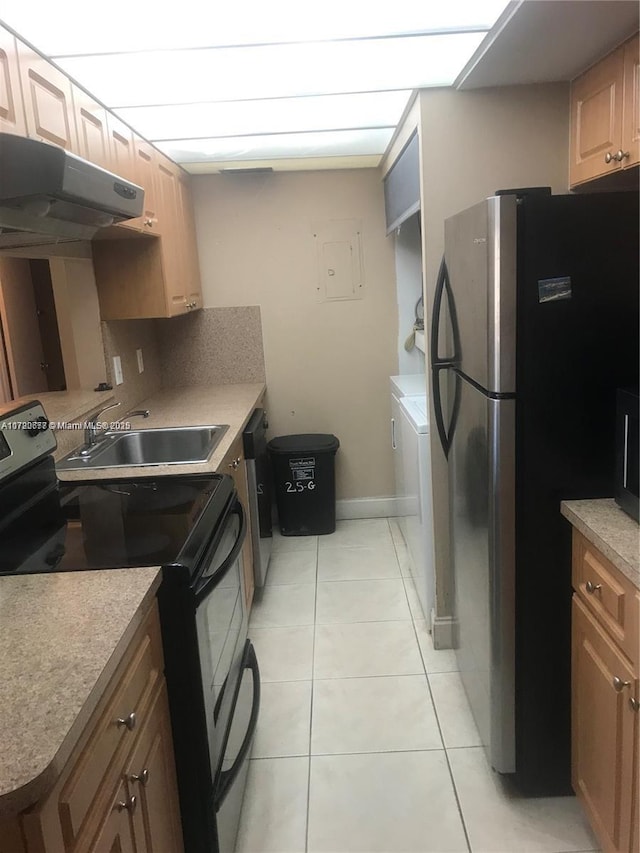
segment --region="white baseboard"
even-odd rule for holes
[[[336,500],[336,519],[355,519],[374,518],[395,517],[408,514],[406,506],[406,499],[393,496],[390,497]]]

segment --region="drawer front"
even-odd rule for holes
[[[133,746],[137,734],[147,715],[154,687],[162,676],[163,662],[160,628],[156,606],[141,629],[123,668],[114,678],[113,694],[63,788],[58,801],[59,817],[66,846],[72,846],[80,836],[91,807],[104,785],[112,785],[119,772],[124,754]]]
[[[629,580],[622,575],[610,561],[581,534],[574,528],[573,557],[573,585],[580,598],[608,631],[616,642],[634,664],[639,662],[640,593]]]

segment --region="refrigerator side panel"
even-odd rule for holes
[[[459,413],[450,456],[450,470],[453,574],[455,591],[456,651],[461,676],[483,744],[493,767],[500,772],[513,772],[514,753],[513,630],[513,564],[514,400],[491,400],[463,378],[456,377],[461,384]]]
[[[514,399],[501,400],[489,399],[488,404],[489,426],[489,474],[491,491],[489,498],[490,609],[491,625],[491,758],[492,766],[500,772],[508,773],[516,771],[515,726],[516,713],[515,702],[515,590],[516,574],[515,541],[515,485],[516,479],[515,456],[515,430],[516,404]]]
[[[488,245],[487,258],[488,264],[487,311],[487,353],[488,375],[486,389],[496,393],[513,393],[516,389],[516,304],[517,282],[517,197],[508,195],[489,198],[487,202],[488,208]]]

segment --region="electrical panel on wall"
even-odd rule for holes
[[[364,297],[364,272],[362,252],[362,226],[360,220],[350,219],[346,220],[334,220],[312,223],[313,235],[316,245],[316,257],[317,273],[316,288],[319,301],[341,301],[359,299]]]

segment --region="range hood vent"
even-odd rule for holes
[[[101,228],[140,216],[143,212],[144,190],[132,183],[55,145],[10,134],[0,133],[0,249],[40,245],[77,240],[90,240]]]

